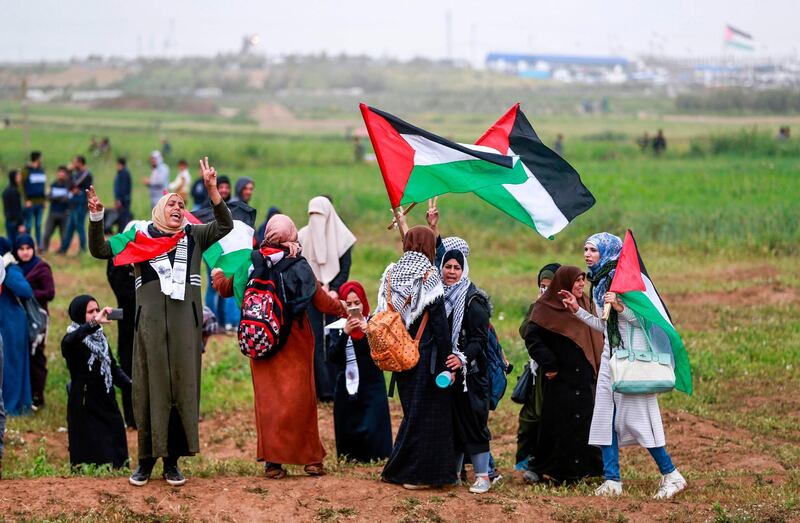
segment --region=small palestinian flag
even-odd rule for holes
[[[527,178],[518,159],[487,147],[458,144],[412,125],[392,115],[361,103],[360,107],[384,180],[392,207],[414,202],[421,202],[434,196],[449,193],[466,193],[490,185],[522,183]]]
[[[256,210],[241,201],[235,201],[228,204],[234,220],[234,226],[233,230],[217,242],[212,245],[203,253],[203,257],[209,267],[222,269],[226,277],[230,277],[243,264],[249,261],[253,248],[254,226],[256,219]],[[201,209],[192,213],[187,213],[187,218],[192,221],[191,215],[199,223],[208,223],[214,220],[213,210],[209,207]]]
[[[726,46],[748,51],[753,51],[754,49],[752,35],[742,30],[736,28],[728,24],[725,28],[724,35],[724,41]]]
[[[648,334],[654,351],[672,353],[675,365],[676,389],[688,394],[692,394],[692,384],[691,371],[687,352],[681,338],[674,327],[668,310],[648,274],[631,231],[627,230],[614,277],[609,290],[620,295],[626,307],[630,307],[642,324]]]
[[[182,231],[174,235],[154,238],[150,236],[148,229],[149,221],[138,221],[125,232],[113,236],[108,240],[114,256],[114,265],[118,266],[148,261],[175,248],[180,240],[186,234]]]
[[[564,229],[572,220],[592,207],[596,200],[583,184],[579,175],[573,167],[556,153],[544,145],[521,110],[519,104],[515,104],[475,143],[512,155],[518,155],[524,167],[527,179],[521,184],[499,184],[479,189],[474,192],[482,199],[535,230],[544,237],[552,239],[554,235]]]

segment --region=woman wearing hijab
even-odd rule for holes
[[[183,485],[186,480],[178,468],[178,457],[195,455],[200,450],[198,430],[202,341],[201,253],[233,229],[233,220],[217,189],[216,170],[209,165],[207,159],[200,161],[201,172],[211,199],[215,220],[207,224],[188,224],[184,214],[185,202],[177,194],[169,193],[161,197],[152,210],[152,221],[139,223],[135,240],[120,234],[107,241],[103,234],[103,206],[92,188],[88,189],[90,217],[90,252],[97,258],[106,259],[116,256],[115,262],[133,263],[136,280],[136,314],[134,322],[133,405],[138,434],[138,465],[129,480],[132,485],[141,486],[147,483],[157,458],[164,458],[164,478],[172,485]]]
[[[312,304],[324,313],[341,316],[346,312],[342,303],[332,297],[322,289],[306,259],[300,255],[301,250],[296,227],[290,218],[284,215],[276,215],[269,221],[265,233],[265,240],[253,255],[263,257],[263,263],[270,261],[274,272],[280,273],[286,297],[284,306],[290,311],[289,336],[284,346],[269,358],[249,360],[253,381],[257,435],[257,460],[265,463],[265,474],[267,478],[280,479],[287,475],[284,464],[304,464],[304,471],[310,475],[317,476],[325,474],[322,464],[325,452],[319,436],[316,399],[314,387],[314,334],[309,323],[307,311]],[[230,278],[226,278],[220,269],[212,271],[213,284],[221,296],[228,297],[241,292],[245,285],[235,285],[235,281],[246,282],[254,268],[244,266]]]
[[[34,239],[28,234],[18,235],[15,245],[15,256],[26,279],[32,287],[34,296],[37,302],[44,310],[48,312],[48,303],[55,298],[55,286],[51,268],[48,263],[36,255],[36,249]],[[29,340],[34,346],[30,357],[31,361],[30,366],[32,398],[34,409],[43,406],[45,402],[44,394],[47,375],[47,358],[45,354],[45,340]]]
[[[30,412],[32,405],[30,374],[30,348],[27,328],[19,328],[27,324],[27,316],[18,299],[33,298],[33,291],[11,252],[12,247],[6,238],[0,236],[0,253],[6,274],[0,294],[0,334],[3,340],[4,359],[2,389],[4,404],[7,415],[15,416]]]
[[[456,373],[452,393],[456,462],[456,472],[460,472],[465,454],[469,456],[476,476],[475,483],[468,489],[473,493],[485,493],[492,487],[489,478],[489,451],[491,436],[488,426],[490,386],[488,372],[488,362],[486,353],[491,307],[489,297],[469,279],[469,246],[462,238],[448,237],[441,241],[444,252],[439,269],[443,281],[445,308],[448,317],[452,354],[448,356],[449,361],[460,360],[463,372]]]
[[[551,283],[533,309],[525,335],[525,341],[530,357],[537,363],[539,378],[542,382],[542,404],[536,453],[528,468],[539,478],[546,476],[560,482],[577,480],[587,477],[599,476],[602,470],[601,453],[587,443],[594,403],[595,382],[603,345],[602,335],[594,331],[567,310],[562,301],[561,292],[570,293],[585,311],[591,308],[589,299],[584,296],[585,275],[578,267],[564,266],[557,270]]]
[[[540,478],[529,469],[530,458],[538,454],[536,443],[537,444],[542,407],[542,380],[537,378],[538,365],[531,357],[528,364],[531,368],[533,383],[530,389],[530,393],[519,413],[519,425],[517,436],[516,469],[525,471],[522,478],[532,483],[539,482]],[[538,273],[537,278],[538,293],[536,299],[531,305],[519,329],[520,336],[524,341],[526,332],[531,322],[530,318],[536,304],[536,300],[540,299],[551,283],[557,270],[562,266],[557,263],[551,263],[542,267]]]
[[[67,364],[71,379],[68,398],[67,415],[70,462],[73,466],[84,464],[111,464],[115,469],[125,466],[128,460],[128,454],[124,423],[117,404],[114,389],[114,385],[125,391],[131,388],[130,378],[118,367],[109,347],[102,325],[110,323],[108,313],[113,309],[106,307],[101,309],[95,299],[88,295],[80,295],[73,299],[68,310],[71,322],[61,343],[61,350]]]
[[[365,331],[370,308],[364,288],[358,281],[348,281],[338,289],[348,309],[359,308],[359,315],[349,315],[337,342],[329,346],[327,354],[329,362],[335,364],[338,370],[335,389],[334,410],[334,424],[338,456],[362,462],[385,459],[390,455],[392,447],[391,425],[384,373],[375,364],[371,357]]]
[[[264,232],[270,219],[274,216],[281,213],[280,209],[275,206],[271,206],[268,210],[265,218],[263,223],[259,225],[258,229],[255,233],[255,241],[254,245],[261,245],[264,239]]]
[[[632,347],[645,347],[646,342],[643,330],[636,316],[615,293],[608,292],[622,247],[622,241],[617,236],[604,232],[589,237],[584,246],[584,256],[587,266],[596,315],[579,306],[568,296],[564,295],[564,304],[574,314],[594,330],[605,333],[605,340],[599,372],[589,443],[601,447],[605,482],[594,492],[599,496],[616,496],[623,493],[619,465],[619,446],[637,444],[648,449],[662,475],[660,486],[654,497],[658,499],[668,499],[684,489],[687,483],[675,466],[666,450],[663,426],[656,394],[627,395],[613,392],[610,365],[610,355],[622,344],[622,340],[632,339]],[[598,317],[606,302],[612,305],[612,311],[607,322]]]
[[[318,196],[309,201],[308,210],[309,218],[308,225],[299,230],[299,240],[304,255],[324,290],[328,292],[335,298],[342,298],[338,293],[339,288],[349,277],[351,262],[351,251],[356,239],[338,215],[330,200],[324,196]],[[324,325],[334,319],[326,317],[313,307],[308,311],[315,337],[315,348],[314,359],[317,396],[322,401],[332,401],[334,397],[334,389],[336,369],[325,360],[325,348]]]
[[[389,265],[384,273],[379,290],[377,312],[387,309],[387,284],[391,289],[391,298],[394,309],[401,315],[411,337],[415,337],[427,314],[427,322],[419,344],[419,362],[413,369],[393,374],[398,388],[403,416],[390,457],[382,472],[383,480],[412,490],[453,484],[457,480],[452,414],[451,387],[438,388],[434,378],[441,372],[458,370],[461,365],[458,359],[448,365],[448,357],[451,353],[451,337],[444,301],[444,291],[439,273],[435,266],[436,237],[430,227],[418,226],[410,229],[403,239],[404,253],[397,262]]]
[[[21,192],[22,176],[21,172],[17,168],[8,172],[9,185],[3,190],[3,204],[6,232],[8,239],[12,244],[15,242],[17,235],[23,233],[25,229]]]

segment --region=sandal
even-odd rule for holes
[[[304,472],[311,476],[322,476],[326,474],[322,464],[320,462],[315,464],[311,464],[304,466]]]
[[[280,464],[268,463],[265,466],[265,477],[271,479],[281,479],[287,476],[287,472]]]

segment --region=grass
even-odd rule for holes
[[[599,203],[554,240],[548,242],[470,195],[449,195],[440,199],[443,232],[463,236],[472,244],[471,278],[491,293],[496,308],[493,320],[505,349],[520,371],[527,355],[515,331],[535,294],[535,273],[539,266],[551,261],[581,265],[581,242],[593,231],[634,229],[648,270],[667,299],[690,355],[696,391],[692,398],[676,392],[660,398],[663,409],[694,415],[748,435],[742,446],[779,462],[787,479],[776,484],[745,469],[732,471],[694,470],[689,478],[695,487],[683,498],[695,508],[670,520],[689,520],[712,511],[717,521],[790,520],[800,508],[800,417],[800,269],[796,262],[800,240],[800,222],[796,208],[800,167],[795,159],[758,148],[746,156],[737,148],[696,155],[690,148],[691,135],[660,159],[641,154],[617,134],[630,134],[638,122],[623,121],[618,132],[569,143],[568,155]],[[260,214],[275,204],[302,224],[308,198],[325,192],[333,195],[339,213],[358,236],[351,277],[362,281],[374,297],[380,272],[399,252],[398,236],[385,230],[390,216],[377,166],[352,163],[350,143],[330,136],[293,137],[249,133],[231,134],[187,131],[172,136],[172,165],[179,156],[193,160],[207,153],[221,172],[256,179],[254,202]],[[47,257],[56,269],[57,291],[47,349],[50,370],[46,408],[31,416],[10,419],[4,473],[12,478],[88,476],[119,477],[127,473],[101,468],[70,470],[56,431],[65,424],[67,372],[57,347],[67,325],[66,308],[73,295],[83,291],[95,295],[103,305],[115,303],[104,277],[105,264],[88,257]],[[251,408],[252,390],[248,366],[230,337],[214,337],[204,358],[201,411],[207,418]],[[34,125],[30,132],[32,147],[42,149],[50,172],[88,144],[86,130]],[[501,486],[495,491],[505,514],[513,515],[521,502],[544,496],[557,500],[591,494],[591,482],[568,486]],[[112,133],[114,151],[128,155],[135,181],[146,175],[145,161],[158,136],[140,127]],[[186,460],[186,472],[195,477],[256,476],[261,467],[253,461],[202,455]],[[645,453],[631,453],[623,461],[623,475],[630,480],[629,496],[635,500],[648,499],[657,477]],[[443,519],[437,508],[448,495],[433,499],[407,498],[396,505],[394,517],[411,521]],[[551,507],[551,518],[560,521],[622,520],[620,510],[573,507],[567,503]],[[20,129],[0,130],[0,166],[18,165],[25,159]],[[496,436],[515,434],[517,408],[506,399],[492,416],[491,429]],[[110,202],[114,158],[89,158],[101,197]],[[375,479],[380,463],[365,468],[338,461],[332,452],[325,463],[334,476]],[[214,436],[232,439],[238,448],[250,447],[255,436],[253,427],[232,424]],[[322,521],[359,517],[347,509],[325,505],[315,515]],[[145,190],[137,185],[134,210],[138,217],[146,217]],[[495,456],[503,470],[513,467],[513,450]],[[72,516],[94,522],[111,513],[104,510]],[[114,325],[106,329],[113,348],[117,344]],[[411,223],[422,223],[422,210],[411,213]],[[116,520],[136,517],[119,510]],[[742,477],[756,486],[742,490]],[[247,492],[269,498],[266,489]],[[475,136],[483,124],[471,123]]]

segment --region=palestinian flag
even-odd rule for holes
[[[724,41],[726,46],[748,51],[753,51],[754,49],[752,35],[742,30],[736,28],[728,24],[725,28],[724,35]]]
[[[222,269],[226,276],[230,277],[241,265],[249,261],[253,248],[254,226],[256,218],[256,210],[241,201],[235,201],[228,204],[234,220],[233,230],[217,242],[212,245],[203,253],[203,257],[209,267]],[[209,207],[187,214],[191,222],[193,217],[198,223],[208,223],[214,220],[213,210]]]
[[[118,266],[148,261],[175,248],[180,240],[186,234],[182,231],[171,236],[153,238],[149,235],[148,228],[149,221],[138,221],[125,232],[113,236],[108,240],[114,256],[114,265]]]
[[[487,202],[550,239],[564,228],[575,218],[593,206],[596,200],[582,182],[579,175],[573,167],[556,153],[544,145],[521,110],[519,104],[515,104],[475,143],[503,152],[511,156],[519,156],[526,175],[524,183],[512,184],[503,183],[481,188],[474,192]]]
[[[691,371],[687,352],[683,343],[673,324],[668,310],[648,274],[631,231],[627,230],[617,265],[616,271],[609,290],[620,295],[626,307],[630,307],[647,331],[654,351],[671,353],[673,355],[677,389],[688,394],[692,393]]]
[[[384,180],[392,207],[414,202],[421,202],[434,196],[449,193],[466,193],[490,185],[522,183],[527,178],[518,159],[484,146],[458,144],[412,125],[392,115],[361,103],[360,107]]]

